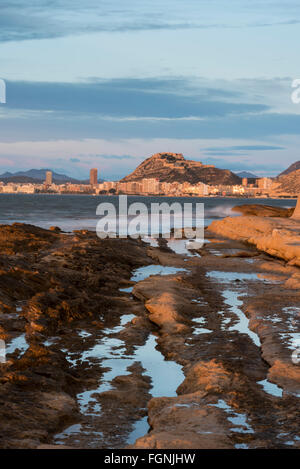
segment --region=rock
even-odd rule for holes
[[[241,179],[235,174],[230,171],[216,168],[212,165],[205,165],[200,162],[185,159],[182,154],[170,153],[157,153],[144,161],[129,175],[122,179],[121,182],[136,181],[140,181],[144,178],[156,178],[163,182],[188,182],[194,184],[198,183],[200,181],[209,184],[217,184],[232,185],[241,183]]]
[[[135,240],[99,240],[95,233],[86,231],[77,235],[69,235],[28,225],[18,224],[0,226],[0,337],[11,342],[19,339],[29,347],[23,351],[22,346],[17,346],[0,367],[0,434],[1,448],[40,448],[49,443],[54,435],[80,419],[76,395],[86,387],[92,386],[89,378],[97,379],[96,388],[103,372],[100,365],[87,361],[74,367],[68,351],[75,346],[72,357],[79,358],[87,342],[98,339],[105,321],[107,327],[116,325],[125,309],[131,310],[129,305],[122,301],[119,290],[122,282],[129,280],[134,269],[152,262],[146,253],[146,249]],[[117,401],[121,403],[128,395],[132,396],[132,406],[137,417],[148,401],[149,378],[143,378],[120,383],[121,392]],[[86,328],[91,331],[87,338],[80,337],[77,332]],[[137,386],[140,382],[141,400],[133,399]],[[123,425],[128,427],[128,415],[124,412]],[[107,414],[107,427],[111,429],[111,415]],[[137,332],[138,340],[143,341],[144,336]],[[116,405],[116,420],[119,414]],[[130,393],[122,392],[125,387]]]
[[[224,368],[223,364],[217,363],[214,359],[207,362],[200,361],[190,369],[184,381],[177,390],[178,394],[185,394],[198,391],[215,392],[228,392],[232,387],[232,375]]]
[[[294,208],[284,208],[265,205],[257,204],[247,204],[243,205],[239,205],[232,208],[232,211],[242,213],[243,215],[247,215],[265,217],[280,217],[287,218],[291,216],[294,212]]]
[[[265,217],[241,216],[243,217],[228,217],[222,220],[212,222],[208,229],[208,231],[219,235],[225,237],[250,243],[256,246],[259,250],[292,263],[293,265],[300,266],[300,225],[297,220]]]
[[[294,213],[293,212],[292,218],[300,221],[300,196],[299,194],[296,207]]]
[[[218,449],[233,448],[233,443],[228,436],[230,426],[222,410],[206,402],[204,393],[199,392],[178,397],[170,398],[156,398],[151,400],[148,405],[149,422],[151,426],[151,431],[146,436],[139,438],[131,448],[138,449]]]

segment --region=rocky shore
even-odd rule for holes
[[[260,448],[300,448],[299,418],[300,368],[291,358],[295,350],[294,340],[299,334],[300,316],[298,222],[292,219],[246,216],[215,221],[207,230],[205,246],[197,251],[187,251],[183,239],[148,243],[141,240],[98,239],[94,233],[83,231],[70,234],[19,224],[0,227],[1,262],[0,273],[0,337],[7,343],[7,362],[0,365],[0,448],[7,448]],[[275,249],[274,238],[281,240]]]

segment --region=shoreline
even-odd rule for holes
[[[161,195],[163,194],[155,195],[131,194],[99,194],[77,193],[35,193],[31,194],[25,193],[6,193],[0,192],[0,195],[7,196],[38,196],[42,195],[59,196],[78,196],[101,197],[117,197],[120,195],[125,195],[128,197],[156,198],[189,198],[193,199],[197,198],[210,199],[225,199],[258,200],[293,200],[297,200],[298,195],[287,197],[283,196],[283,197],[268,196],[254,197],[233,196],[225,195],[227,196],[213,195],[204,195],[200,196],[184,195]]]
[[[34,448],[50,446],[87,448],[123,448],[134,430],[140,426],[140,437],[130,448],[274,448],[299,447],[298,435],[300,382],[299,368],[291,362],[292,351],[287,338],[299,320],[294,314],[300,303],[299,290],[291,287],[291,278],[298,278],[300,268],[269,256],[243,240],[226,238],[208,229],[206,243],[202,249],[193,253],[183,250],[164,240],[160,240],[158,247],[134,240],[99,240],[94,233],[84,230],[68,235],[23,225],[9,228],[12,234],[8,239],[4,227],[0,226],[0,241],[2,245],[0,284],[6,286],[2,291],[1,337],[9,343],[25,334],[28,347],[25,351],[15,349],[7,364],[0,366],[2,390],[0,400],[5,399],[12,418],[1,431],[2,447],[15,448],[23,447]],[[152,397],[151,372],[136,354],[146,343],[152,333],[156,339],[158,352],[166,359],[183,367],[184,377],[173,397]],[[117,352],[106,348],[97,359],[91,352],[102,344],[118,346],[121,354],[116,364],[133,357],[125,374],[127,360],[119,376],[117,367],[109,389],[97,391],[97,387],[105,379],[106,359]],[[170,274],[134,279],[134,270],[153,271],[153,266],[185,270]],[[39,410],[29,417],[26,409],[32,407],[32,402],[39,402]],[[89,396],[88,407],[79,410],[82,395]],[[69,429],[67,436],[59,440],[53,437]],[[147,418],[150,425],[150,433],[143,435]],[[122,326],[123,315],[129,318]],[[85,355],[92,358],[81,361]],[[20,428],[20,415],[24,422]],[[18,251],[22,244],[23,254]]]

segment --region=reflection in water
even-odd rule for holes
[[[262,386],[265,392],[275,397],[282,397],[283,393],[282,389],[277,386],[277,385],[270,382],[266,379],[258,382],[257,383]]]
[[[156,337],[151,333],[143,346],[136,347],[133,354],[129,355],[126,351],[124,342],[116,337],[111,337],[111,335],[119,333],[123,328],[124,325],[134,317],[133,315],[123,315],[120,326],[105,331],[107,335],[96,343],[96,345],[82,354],[81,361],[89,361],[94,362],[96,358],[101,362],[101,366],[108,370],[103,373],[101,381],[97,388],[83,392],[77,395],[80,411],[83,415],[92,416],[97,416],[101,415],[101,406],[97,398],[98,395],[113,388],[112,381],[118,376],[130,375],[129,367],[135,363],[140,362],[145,371],[145,375],[150,376],[152,384],[151,393],[153,397],[158,397],[162,396],[169,397],[176,396],[176,389],[184,379],[184,375],[181,366],[174,362],[165,360],[163,355],[156,348]],[[147,433],[148,429],[147,419],[136,422],[135,427],[129,439],[137,438]],[[55,437],[56,443],[61,443],[73,433],[77,431],[77,427],[73,425]]]
[[[19,357],[23,355],[29,347],[29,346],[26,340],[25,334],[21,334],[21,335],[13,339],[10,344],[6,347],[6,354],[13,354],[17,349],[21,352],[19,356]]]
[[[153,265],[144,266],[137,269],[133,271],[133,274],[130,280],[135,282],[139,282],[153,275],[158,275],[163,276],[170,275],[174,275],[180,272],[187,272],[188,269],[165,266],[157,265],[153,264]],[[133,289],[133,286],[130,287],[118,289],[122,292],[131,293]]]
[[[248,434],[247,433],[251,434],[255,432],[253,430],[251,427],[247,422],[247,418],[246,414],[240,413],[238,413],[223,400],[219,399],[217,404],[208,404],[210,405],[218,408],[224,410],[226,414],[230,415],[228,418],[229,421],[235,425],[235,427],[231,428],[232,433],[233,432],[240,433]]]

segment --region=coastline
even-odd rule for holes
[[[206,231],[206,243],[201,250],[190,253],[179,245],[160,240],[157,247],[139,240],[98,240],[94,233],[85,230],[67,235],[27,225],[0,226],[2,305],[0,337],[10,344],[28,345],[22,349],[15,348],[7,363],[1,365],[1,398],[11,418],[1,430],[1,448],[73,447],[122,448],[130,444],[132,448],[274,448],[299,447],[299,409],[300,381],[299,366],[293,364],[290,337],[299,327],[299,289],[291,285],[291,279],[298,279],[299,267],[263,252],[261,248],[243,237],[232,239],[223,229],[226,219],[213,223]],[[177,363],[183,373],[178,389],[165,396],[158,378],[158,397],[152,397],[154,376],[142,352],[147,344],[146,354],[157,350],[170,366]],[[105,384],[107,368],[113,364],[124,363],[110,379],[109,386]],[[168,270],[159,276],[153,266]],[[140,277],[133,272],[144,272]],[[148,434],[147,418],[151,427]],[[34,405],[36,412],[29,411]]]
[[[127,195],[127,197],[136,197],[147,198],[151,197],[168,198],[187,198],[222,199],[238,199],[249,200],[247,199],[256,200],[293,200],[293,201],[297,199],[297,195],[288,197],[284,196],[281,197],[277,196],[264,196],[256,197],[246,196],[236,195],[238,196],[230,195],[191,195],[193,194],[185,195],[177,195],[159,194],[155,195],[151,194],[128,194],[124,193],[110,194],[95,194],[74,192],[66,193],[55,193],[45,192],[29,194],[25,193],[18,193],[0,192],[0,196],[42,196],[46,195],[53,196],[75,196],[98,197],[112,197],[122,195]]]

